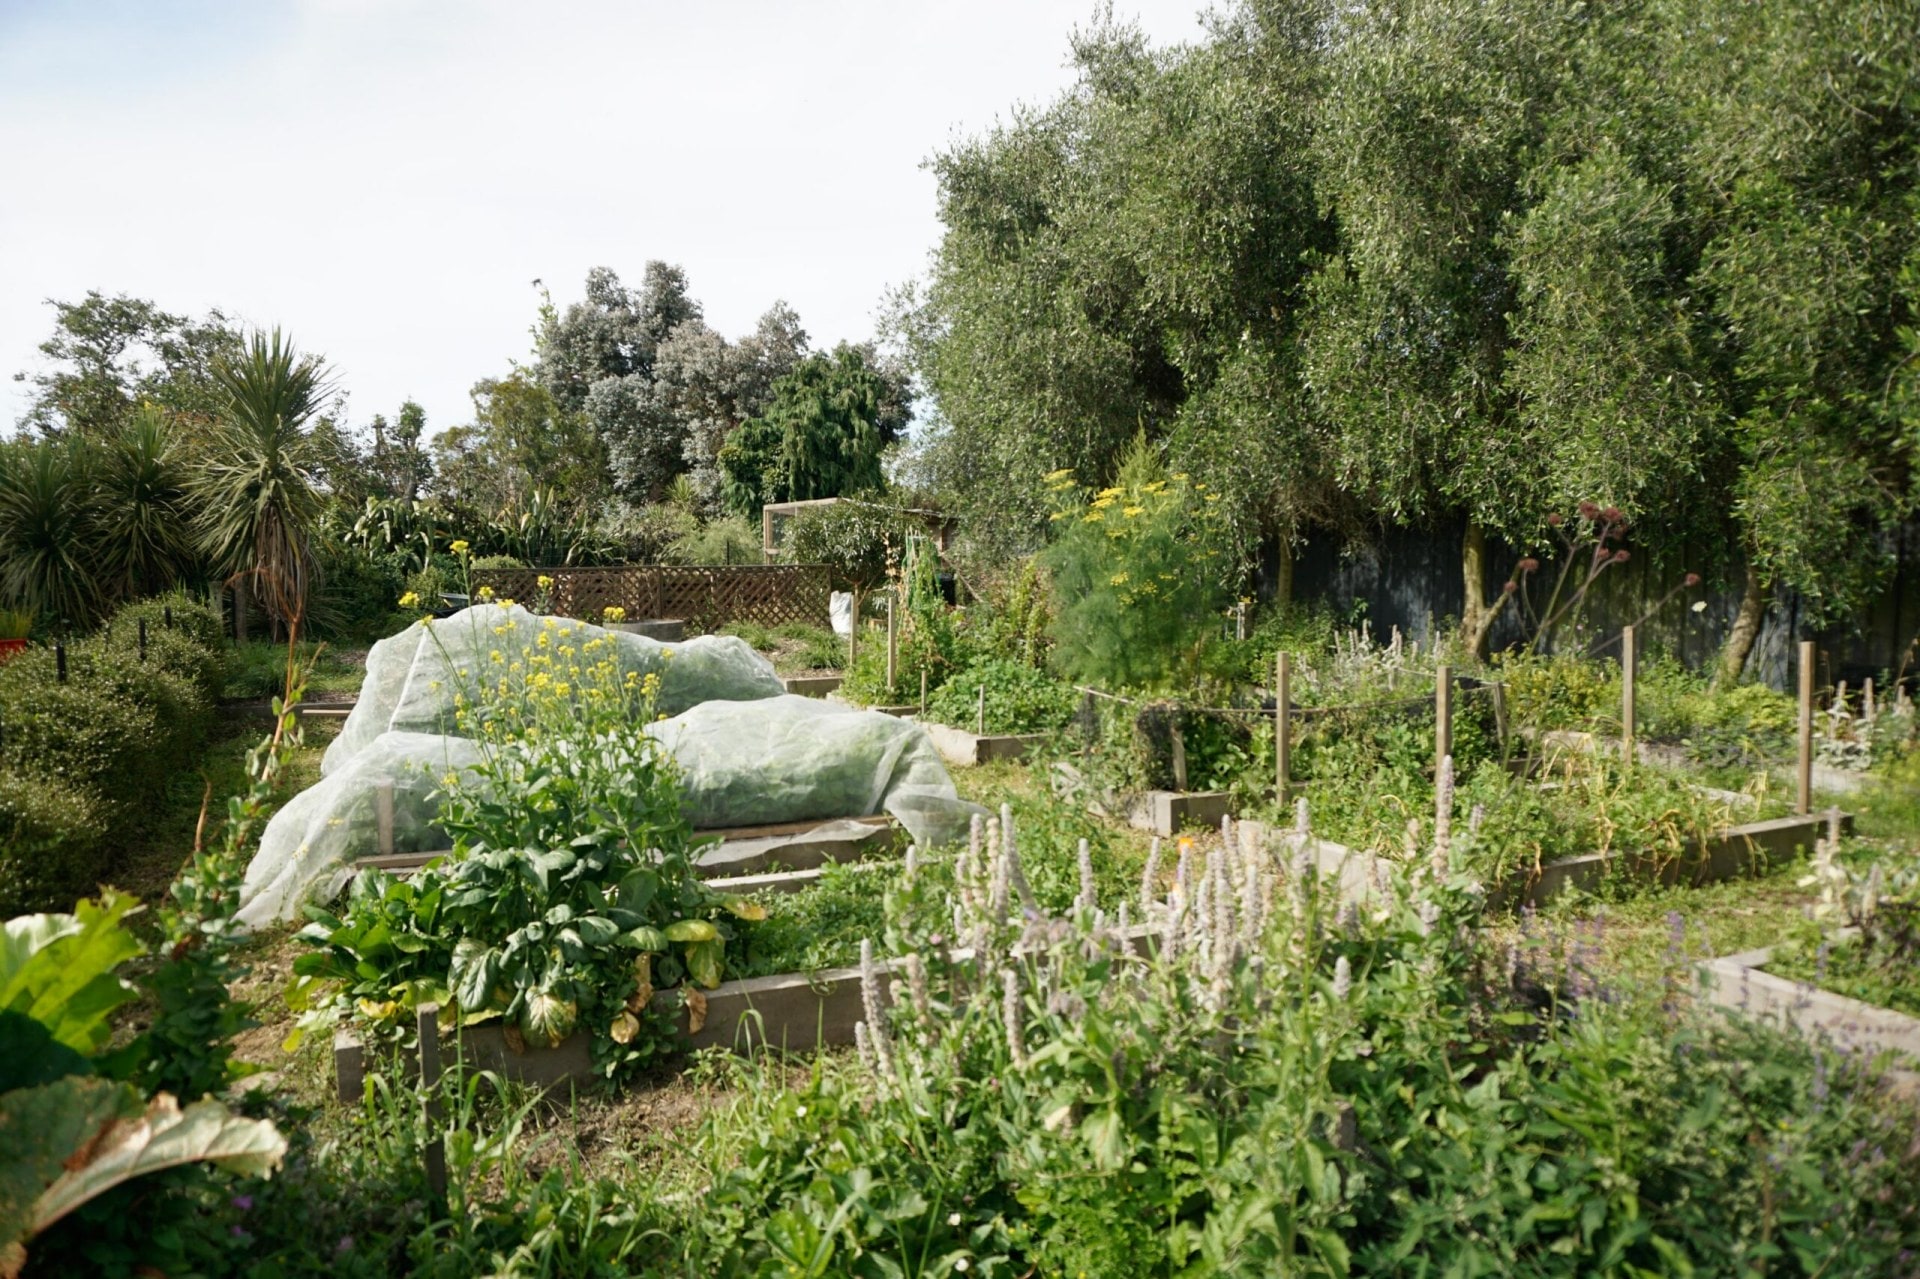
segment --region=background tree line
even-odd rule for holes
[[[1488,537],[1525,549],[1545,539],[1548,518],[1585,500],[1622,511],[1650,551],[1689,538],[1725,548],[1712,573],[1743,585],[1745,601],[1722,660],[1738,672],[1772,592],[1790,588],[1820,618],[1856,610],[1885,570],[1885,531],[1914,510],[1912,450],[1920,440],[1920,232],[1916,231],[1920,5],[1849,0],[1642,0],[1599,6],[1560,0],[1243,0],[1215,16],[1205,42],[1156,51],[1130,28],[1103,24],[1076,40],[1077,84],[1059,100],[936,156],[945,233],[929,278],[896,301],[895,320],[937,411],[914,472],[968,513],[975,536],[996,552],[1033,549],[1046,535],[1043,475],[1069,467],[1084,484],[1108,484],[1136,431],[1224,492],[1239,564],[1263,541],[1290,545],[1311,529],[1364,538],[1385,527],[1466,526],[1460,545],[1468,630],[1484,643],[1500,590],[1483,565]]]

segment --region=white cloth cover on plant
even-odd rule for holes
[[[395,852],[425,852],[446,848],[449,840],[433,827],[438,805],[431,798],[449,774],[463,774],[482,758],[478,744],[465,738],[396,731],[378,736],[346,763],[288,801],[271,819],[242,881],[239,920],[252,928],[297,916],[302,901],[330,899],[346,884],[352,860],[378,852],[378,790],[389,783],[393,789],[393,847]]]
[[[795,695],[754,702],[709,702],[647,728],[680,766],[684,813],[696,829],[891,814],[917,842],[930,847],[962,838],[979,807],[961,801],[938,753],[922,726],[902,718]]]
[[[680,768],[685,816],[694,827],[705,829],[890,814],[924,847],[961,839],[978,807],[961,801],[924,728],[906,719],[785,694],[755,701],[710,701],[647,727]],[[470,739],[397,730],[381,734],[285,806],[269,823],[242,885],[240,920],[251,927],[296,917],[303,901],[330,898],[346,882],[352,862],[377,850],[377,793],[382,783],[394,786],[394,849],[400,853],[446,849],[449,839],[433,827],[438,810],[431,797],[449,774],[463,774],[481,760],[480,747]]]
[[[454,728],[454,702],[465,672],[485,671],[491,651],[531,651],[541,630],[557,620],[537,616],[518,606],[483,603],[431,623],[418,623],[374,645],[367,657],[367,673],[358,702],[322,760],[323,776],[346,764],[382,734],[395,731],[444,734]],[[742,701],[780,696],[786,689],[769,661],[738,636],[705,636],[672,644],[563,618],[557,623],[577,632],[579,644],[605,637],[616,644],[622,672],[660,673],[659,710],[668,716],[711,700]]]
[[[853,595],[849,592],[834,591],[830,593],[829,604],[830,625],[835,634],[845,636],[851,636],[853,626]]]

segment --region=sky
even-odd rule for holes
[[[1070,84],[1069,35],[1095,18],[1094,0],[540,0],[0,0],[0,430],[24,414],[30,389],[12,375],[44,368],[36,349],[53,327],[48,300],[125,292],[194,316],[216,307],[251,325],[280,326],[330,361],[356,423],[416,398],[434,430],[471,420],[470,385],[528,358],[541,279],[560,305],[579,298],[587,269],[605,264],[636,285],[649,258],[681,264],[713,327],[738,338],[776,298],[794,305],[817,346],[869,337],[884,292],[923,273],[939,235],[934,178],[922,162],[953,139],[986,131],[1021,104],[1042,105]],[[1115,17],[1138,22],[1157,45],[1199,39],[1201,0],[1115,0]]]

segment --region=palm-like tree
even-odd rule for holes
[[[161,409],[149,404],[141,406],[118,436],[107,443],[97,471],[97,508],[105,583],[117,594],[130,598],[165,590],[191,570],[194,555],[188,519],[187,477],[175,428]]]
[[[92,503],[94,452],[80,439],[0,446],[0,595],[72,625],[87,624],[103,609],[104,595],[97,573],[99,541]]]
[[[325,370],[317,358],[298,356],[291,340],[276,329],[269,335],[254,333],[239,356],[216,364],[212,372],[225,402],[194,484],[200,546],[214,572],[243,588],[252,584],[276,619],[297,627],[314,583],[315,561],[309,533],[323,506],[314,482],[320,459],[304,426],[321,408],[329,387]]]

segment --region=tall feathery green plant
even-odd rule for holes
[[[314,584],[315,560],[310,533],[323,507],[313,479],[321,460],[304,426],[321,408],[329,387],[325,368],[316,357],[299,355],[290,339],[275,328],[270,335],[254,332],[240,356],[217,363],[212,372],[225,400],[206,461],[200,466],[193,491],[199,506],[196,522],[200,546],[215,574],[250,586],[273,615],[289,625],[298,623]]]
[[[74,439],[0,445],[0,595],[71,626],[89,623],[103,610],[107,598],[97,571],[99,542],[91,496],[97,457],[82,441]]]
[[[193,569],[195,556],[189,516],[188,474],[173,424],[159,407],[143,403],[117,437],[108,442],[98,465],[96,510],[100,531],[104,583],[119,597],[135,598],[168,590]]]

